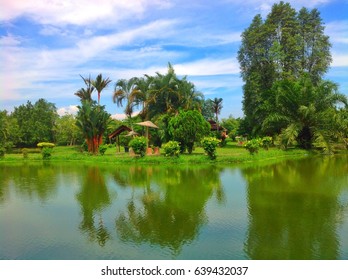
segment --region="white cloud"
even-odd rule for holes
[[[333,59],[333,61],[331,65],[333,67],[348,67],[348,54],[333,53],[332,57]]]
[[[20,0],[0,0],[1,11],[0,16],[0,21],[9,21],[17,17],[25,15],[42,24],[63,25],[69,24],[78,25],[107,25],[132,17],[141,17],[150,7],[160,9],[166,9],[171,7],[170,1],[150,0],[97,0],[81,0],[77,1],[67,0],[30,0],[26,1]]]
[[[112,119],[123,120],[127,118],[128,117],[124,114],[120,113],[115,113],[117,114],[112,114],[111,117]],[[138,112],[134,112],[132,115],[132,117],[134,117],[138,115],[140,113]]]
[[[196,61],[182,64],[176,64],[173,66],[175,70],[178,75],[201,76],[208,75],[206,76],[212,75],[216,75],[235,74],[239,73],[239,67],[238,63],[234,58],[222,59],[208,58]]]
[[[77,105],[71,105],[66,107],[62,107],[58,109],[57,108],[57,113],[61,116],[63,116],[67,114],[71,114],[74,115],[76,114],[78,110]]]
[[[343,44],[348,44],[348,20],[344,20],[340,21],[336,21],[330,22],[326,25],[325,33],[330,36],[330,40],[334,45],[342,43]]]

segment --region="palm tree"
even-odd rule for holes
[[[211,100],[212,105],[212,109],[215,115],[216,121],[217,123],[218,121],[218,115],[220,114],[223,107],[222,103],[223,101],[223,99],[221,98],[213,98],[215,99]]]
[[[94,81],[89,79],[89,83],[97,90],[98,94],[98,105],[100,105],[100,99],[101,91],[108,86],[109,83],[111,83],[111,80],[108,78],[104,79],[102,78],[102,74],[99,74]]]
[[[347,99],[344,95],[337,93],[337,85],[329,81],[321,81],[315,86],[308,77],[305,76],[299,81],[284,80],[277,83],[274,87],[275,100],[270,113],[266,118],[262,125],[263,131],[274,132],[280,132],[279,137],[284,147],[297,142],[302,147],[308,149],[314,147],[319,147],[325,150],[330,150],[334,128],[340,126],[336,124],[338,109],[335,107],[339,104],[343,104],[347,106]]]
[[[134,96],[134,92],[137,91],[136,84],[136,78],[131,78],[130,80],[122,79],[118,80],[116,84],[115,84],[113,96],[113,102],[119,107],[123,107],[123,101],[126,101],[126,106],[124,111],[128,119],[130,120],[132,116],[135,104],[132,94],[132,92]]]
[[[87,101],[91,102],[92,101],[92,97],[91,97],[93,90],[94,92],[94,87],[90,87],[86,89],[84,88],[82,88],[75,93],[75,95],[79,97],[81,101]]]
[[[137,105],[141,104],[142,108],[139,114],[143,122],[144,121],[149,119],[149,110],[150,104],[154,103],[156,100],[156,95],[155,95],[153,90],[152,89],[153,77],[147,75],[146,74],[144,78],[135,78],[134,82],[136,87],[130,94],[130,98],[132,102]]]
[[[178,91],[180,100],[179,107],[185,110],[193,110],[195,109],[201,112],[203,103],[204,97],[204,95],[200,92],[196,91],[194,84],[188,81],[186,75],[184,78],[178,81]]]
[[[102,142],[102,137],[104,132],[107,128],[107,125],[110,119],[110,115],[105,110],[105,106],[96,105],[95,101],[91,102],[87,101],[81,101],[81,106],[77,106],[79,110],[76,118],[77,120],[76,124],[82,132],[86,140],[88,146],[88,150],[90,153],[97,154],[98,152],[99,146]]]
[[[92,94],[95,88],[94,87],[91,83],[91,78],[84,78],[84,77],[80,75],[80,76],[83,80],[86,86],[86,88],[82,88],[75,93],[75,95],[79,97],[81,101],[87,101],[91,102],[92,100]]]

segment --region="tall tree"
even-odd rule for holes
[[[304,73],[308,73],[313,83],[317,83],[320,82],[320,78],[325,74],[332,60],[330,49],[331,45],[329,41],[329,37],[324,34],[324,26],[318,10],[314,9],[310,11],[303,7],[298,13],[299,31],[300,38],[299,42],[300,50],[300,57],[301,69],[300,74]]]
[[[220,114],[223,107],[222,103],[223,101],[223,99],[221,98],[213,98],[215,99],[211,100],[212,107],[213,113],[214,111],[216,123],[218,123],[218,115]]]
[[[243,99],[243,109],[245,116],[245,127],[252,127],[254,131],[249,131],[249,133],[256,134],[262,134],[261,127],[263,122],[269,113],[275,101],[273,93],[270,89],[278,81],[287,79],[294,80],[299,79],[304,73],[308,73],[313,83],[319,83],[328,68],[331,61],[330,48],[330,44],[328,38],[324,33],[324,27],[317,10],[310,11],[303,9],[298,13],[287,3],[282,2],[274,4],[265,21],[263,21],[260,15],[255,16],[251,24],[242,34],[242,43],[238,53],[238,58],[244,83],[243,90],[244,94]]]

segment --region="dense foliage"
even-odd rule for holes
[[[54,130],[55,122],[58,117],[57,113],[57,109],[54,104],[47,101],[43,99],[39,99],[34,105],[29,101],[24,105],[20,105],[19,107],[15,107],[14,112],[11,114],[12,120],[15,124],[17,132],[15,133],[14,140],[14,145],[19,146],[34,146],[38,143],[43,141],[46,142],[54,142]]]
[[[180,146],[179,142],[175,141],[170,141],[162,145],[162,147],[164,151],[165,156],[176,156],[178,157],[180,153]]]
[[[205,136],[209,134],[210,129],[210,125],[203,117],[199,111],[193,110],[184,111],[182,110],[175,116],[170,119],[168,127],[169,133],[173,140],[180,142],[180,143],[182,153],[187,148],[188,152],[192,153],[194,142],[199,141]]]

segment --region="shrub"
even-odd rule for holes
[[[37,144],[37,147],[42,148],[51,148],[55,147],[55,144],[53,143],[45,142],[41,142]]]
[[[253,139],[248,141],[247,141],[245,145],[243,146],[251,153],[249,154],[254,155],[256,152],[257,154],[260,147],[261,143],[260,139]]]
[[[51,155],[52,149],[47,147],[43,147],[45,148],[42,148],[41,155],[42,153],[42,158],[45,160],[50,159]]]
[[[23,148],[22,150],[23,158],[25,159],[29,158],[28,157],[29,150],[27,148]]]
[[[272,137],[266,136],[267,137],[263,137],[261,140],[261,146],[266,150],[268,150],[271,145],[272,145],[273,141]]]
[[[102,155],[104,155],[106,150],[107,150],[108,146],[106,145],[100,145],[99,148],[99,153]]]
[[[147,145],[147,140],[145,137],[141,136],[142,137],[137,137],[133,139],[129,142],[129,145],[133,150],[136,155],[140,155],[142,157],[144,156],[146,151]]]
[[[214,137],[204,137],[202,141],[201,142],[203,148],[207,154],[210,158],[211,159],[215,159],[216,157],[216,149],[218,145],[218,144],[222,141]]]
[[[180,153],[180,146],[179,142],[175,141],[170,141],[165,144],[162,145],[162,147],[164,150],[165,156],[176,156],[178,157]]]

